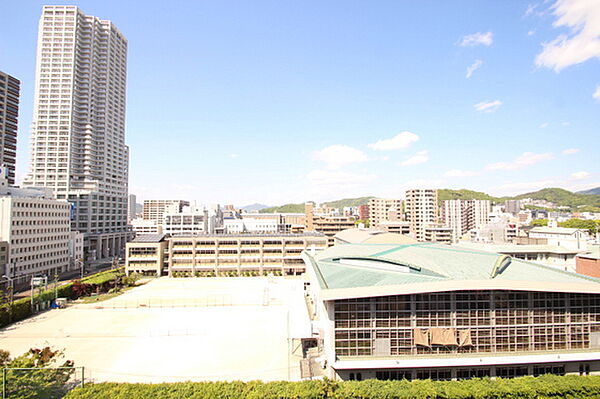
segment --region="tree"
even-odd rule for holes
[[[0,366],[6,369],[6,387],[7,397],[18,399],[48,399],[63,396],[70,388],[69,381],[74,371],[73,362],[68,360],[60,364],[59,359],[63,357],[63,352],[58,350],[52,350],[49,346],[42,349],[31,349],[26,353],[11,360],[9,352],[0,350]]]
[[[598,232],[600,225],[600,221],[591,220],[587,220],[574,218],[558,224],[561,227],[572,228],[583,229],[587,230],[591,234],[595,234]]]
[[[547,226],[548,224],[548,219],[536,219],[532,221],[531,225],[534,226],[539,227],[543,226]]]

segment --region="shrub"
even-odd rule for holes
[[[476,379],[456,381],[433,381],[429,380],[407,381],[382,381],[374,380],[337,382],[329,380],[319,380],[295,382],[271,382],[265,383],[260,381],[242,382],[213,382],[158,384],[128,384],[108,383],[94,384],[71,391],[65,398],[75,399],[109,398],[114,399],[159,398],[163,399],[188,398],[206,399],[211,398],[224,399],[228,398],[269,399],[289,398],[300,399],[338,398],[363,399],[495,399],[505,398],[518,399],[600,398],[600,376],[560,376],[547,375],[539,377],[524,377],[512,379]]]

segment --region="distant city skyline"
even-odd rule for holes
[[[155,198],[182,198],[207,203],[219,202],[243,205],[257,202],[272,205],[310,200],[320,201],[369,195],[390,198],[404,197],[404,191],[411,187],[466,188],[498,195],[518,194],[546,187],[561,187],[574,191],[600,186],[600,79],[598,73],[600,53],[600,3],[583,0],[561,0],[549,2],[479,2],[467,8],[454,3],[379,2],[365,6],[338,2],[322,3],[243,2],[185,3],[144,2],[144,6],[114,1],[71,1],[86,13],[113,21],[129,40],[126,142],[131,150],[129,189],[139,200]],[[20,183],[29,170],[29,135],[33,112],[37,26],[45,2],[9,2],[0,18],[0,69],[22,81],[17,152],[17,179]]]

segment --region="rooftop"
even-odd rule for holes
[[[572,228],[558,227],[535,227],[530,230],[530,232],[537,233],[559,234],[565,234],[569,235],[573,234],[578,231],[584,231],[581,229]]]
[[[334,236],[339,241],[345,244],[404,244],[412,244],[417,242],[415,239],[401,234],[391,233],[375,228],[349,228],[341,231]]]
[[[164,240],[166,235],[164,234],[139,234],[131,242],[136,243],[156,243],[160,242]]]
[[[304,252],[303,257],[316,276],[322,290],[337,291],[333,296],[349,297],[356,296],[389,295],[403,291],[444,291],[462,289],[528,289],[536,284],[542,290],[548,289],[560,291],[562,287],[578,292],[584,292],[590,290],[600,292],[600,280],[538,264],[516,259],[501,254],[434,243],[420,243],[404,245],[380,245],[348,244],[331,247],[313,256]]]

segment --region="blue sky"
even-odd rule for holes
[[[543,2],[493,1],[330,1],[326,2],[256,1],[94,1],[55,3],[79,5],[85,13],[113,21],[129,40],[128,77],[127,142],[130,147],[130,191],[140,198],[177,198],[242,205],[254,202],[275,204],[368,195],[402,198],[407,188],[417,186],[467,188],[499,195],[511,195],[550,186],[576,190],[600,185],[600,2],[585,0],[555,0]],[[43,1],[6,1],[0,16],[0,69],[17,77],[22,83],[17,177],[26,175],[29,159],[29,129],[32,113],[37,27]]]

